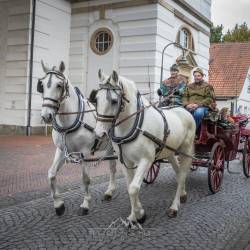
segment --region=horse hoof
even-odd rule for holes
[[[144,215],[139,219],[137,219],[137,221],[139,224],[143,224],[146,220],[147,217],[145,212]]]
[[[182,203],[182,204],[187,202],[187,195],[184,195],[180,197],[180,203]]]
[[[177,216],[177,210],[172,209],[168,209],[167,212],[168,217],[172,218],[176,218]]]
[[[80,207],[77,214],[80,216],[83,216],[88,214],[89,209],[81,207]]]
[[[136,221],[129,221],[128,226],[129,229],[132,229],[133,227],[137,227],[135,226],[139,223]]]
[[[112,198],[112,196],[108,194],[105,194],[104,197],[105,202],[106,201],[110,201]]]
[[[65,211],[65,207],[63,203],[60,207],[56,208],[55,209],[57,216],[62,216],[63,215]]]

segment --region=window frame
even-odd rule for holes
[[[188,50],[194,53],[195,53],[195,46],[193,36],[190,30],[190,29],[185,26],[181,26],[178,31],[177,34],[176,42],[180,44],[185,50]],[[182,46],[185,44],[181,44],[182,40],[181,42],[181,36],[185,35],[183,34],[186,33],[187,35],[187,47]],[[183,41],[184,43],[186,42],[184,41]]]
[[[90,46],[93,52],[98,55],[104,55],[108,53],[111,49],[113,46],[114,42],[114,38],[113,34],[111,30],[105,27],[101,27],[103,28],[99,28],[91,35]],[[100,47],[102,45],[104,48],[105,44],[105,43],[109,43],[108,46],[109,47],[105,50],[101,51],[97,48],[97,44],[98,42]],[[97,41],[102,32],[103,34],[103,41]],[[105,41],[105,34],[106,34],[110,37],[110,41]]]

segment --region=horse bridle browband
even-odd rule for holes
[[[38,92],[43,94],[44,93],[44,89],[42,84],[42,80],[46,78],[49,75],[54,75],[58,78],[63,81],[62,95],[61,96],[58,100],[53,98],[47,97],[42,97],[44,102],[45,101],[47,100],[53,102],[53,104],[48,103],[44,103],[43,102],[42,107],[48,107],[56,110],[57,111],[60,107],[61,102],[69,96],[69,92],[68,81],[65,76],[61,72],[53,70],[49,70],[51,71],[46,72],[46,76],[38,80],[37,86],[37,90]],[[51,80],[50,78],[49,82]]]

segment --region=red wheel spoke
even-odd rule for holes
[[[222,183],[222,181],[224,170],[224,164],[225,158],[223,146],[218,142],[214,144],[212,149],[211,152],[209,170],[208,168],[209,173],[209,177],[208,182],[209,180],[209,186],[212,193],[214,193],[218,192]]]

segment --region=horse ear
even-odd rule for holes
[[[45,65],[42,59],[41,62],[41,63],[44,73],[47,73],[49,70]]]
[[[102,82],[107,78],[103,72],[102,69],[99,69],[98,71],[98,75],[100,82]]]
[[[119,79],[118,73],[114,70],[112,74],[112,79],[115,84],[117,84]]]
[[[59,71],[62,73],[64,73],[66,66],[65,68],[65,64],[62,60],[59,67]]]

